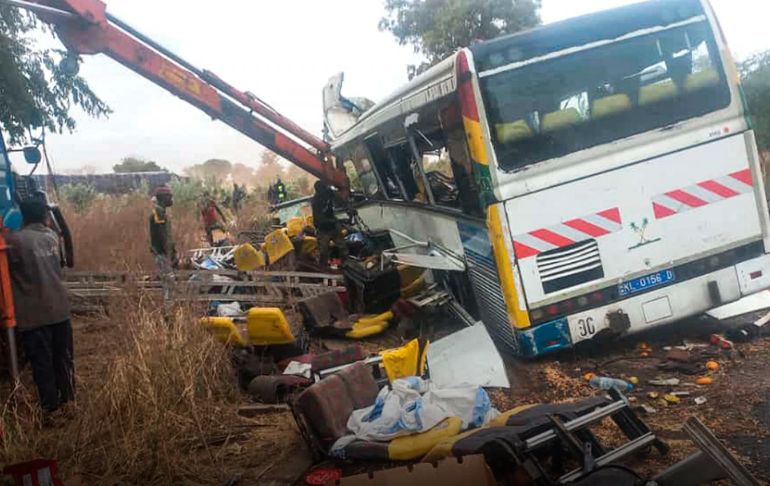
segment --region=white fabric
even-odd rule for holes
[[[234,317],[239,316],[243,314],[239,302],[233,302],[231,303],[219,304],[217,307],[217,314],[221,317]]]
[[[312,365],[309,363],[302,363],[295,361],[291,361],[286,367],[283,372],[284,375],[293,375],[302,376],[306,378],[311,378],[312,374]]]
[[[348,420],[347,427],[351,434],[338,439],[332,447],[330,453],[340,456],[344,447],[355,440],[374,441],[388,441],[399,436],[423,432],[429,430],[447,418],[455,416],[461,418],[463,430],[470,425],[478,427],[487,423],[499,414],[490,404],[489,398],[484,389],[476,386],[466,386],[447,388],[437,388],[419,377],[409,377],[396,380],[392,383],[392,389],[385,387],[380,391],[374,405],[353,412]]]

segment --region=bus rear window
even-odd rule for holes
[[[709,26],[705,20],[696,23],[634,38],[489,75],[482,74],[481,85],[499,165],[502,170],[511,171],[525,166],[669,125],[726,107],[730,101],[730,93]]]

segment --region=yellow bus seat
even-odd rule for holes
[[[576,108],[569,108],[567,109],[553,112],[543,115],[541,125],[543,132],[547,132],[554,131],[581,123],[582,120]]]
[[[629,96],[625,94],[617,94],[594,100],[592,104],[592,117],[595,119],[613,115],[621,112],[630,110],[633,107]]]
[[[306,224],[305,218],[300,216],[301,217],[293,217],[287,220],[286,225],[287,233],[290,238],[294,237],[298,235],[303,231]]]
[[[247,330],[250,344],[255,345],[265,345],[286,344],[294,342],[295,338],[286,319],[282,310],[278,308],[266,308],[254,307],[249,310],[247,314]]]
[[[318,253],[318,245],[317,238],[309,236],[304,236],[301,241],[299,247],[299,255],[310,258],[315,258]]]
[[[406,461],[419,459],[433,449],[435,445],[450,438],[458,435],[461,429],[462,421],[459,417],[449,417],[427,431],[421,433],[398,437],[391,440],[388,446],[388,458],[391,460]]]
[[[283,229],[278,229],[268,234],[265,238],[265,251],[268,255],[269,263],[272,264],[276,262],[294,250],[291,240]]]
[[[718,72],[714,69],[707,69],[702,71],[688,75],[685,81],[684,86],[685,92],[690,92],[713,86],[719,84],[720,78]]]
[[[672,79],[666,79],[666,80],[650,85],[642,86],[639,91],[639,105],[642,106],[657,103],[672,98],[676,97],[678,93],[678,89],[675,83]]]
[[[255,248],[249,243],[244,243],[236,248],[234,252],[234,259],[236,267],[239,271],[252,271],[264,267],[266,263],[263,252]]]
[[[201,325],[205,327],[208,331],[212,333],[215,339],[225,344],[229,344],[242,347],[247,345],[238,328],[235,324],[232,318],[226,317],[205,317],[200,320]]]
[[[391,383],[397,379],[412,376],[422,376],[425,371],[425,365],[429,343],[427,342],[422,350],[418,339],[414,339],[405,345],[398,348],[384,350],[380,352],[382,359],[382,364],[385,369],[388,379]]]
[[[515,142],[527,138],[531,138],[534,134],[532,130],[529,126],[526,121],[522,119],[509,123],[501,123],[495,124],[495,128],[498,142],[505,143]]]
[[[390,321],[394,316],[393,312],[389,311],[382,314],[374,316],[366,316],[361,318],[353,324],[353,328],[345,334],[346,337],[352,339],[361,339],[381,333],[386,330],[389,326]]]

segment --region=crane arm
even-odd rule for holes
[[[106,5],[99,0],[0,0],[0,2],[31,10],[43,21],[54,26],[57,35],[69,51],[82,55],[102,53],[203,111],[213,118],[218,119],[325,182],[347,194],[349,183],[345,171],[334,166],[326,142],[303,129],[248,92],[239,91],[209,71],[197,68],[123,22],[106,12]]]

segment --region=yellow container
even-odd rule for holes
[[[252,271],[264,267],[266,263],[264,255],[262,252],[256,249],[248,242],[237,247],[234,252],[234,258],[236,266],[239,271]]]
[[[286,344],[294,342],[295,338],[281,309],[277,308],[260,308],[256,307],[249,310],[247,316],[247,330],[250,344],[255,345],[263,345]]]
[[[293,244],[284,229],[278,229],[268,234],[265,238],[265,250],[268,256],[270,265],[276,262],[294,250]]]
[[[210,331],[217,340],[225,344],[231,344],[237,346],[246,346],[246,342],[242,336],[238,328],[235,324],[232,318],[224,317],[203,317],[200,322],[206,329]]]
[[[449,417],[431,429],[422,433],[399,437],[392,440],[388,445],[388,456],[390,460],[413,460],[421,458],[430,451],[439,443],[458,435],[461,429],[462,421],[459,417]]]

